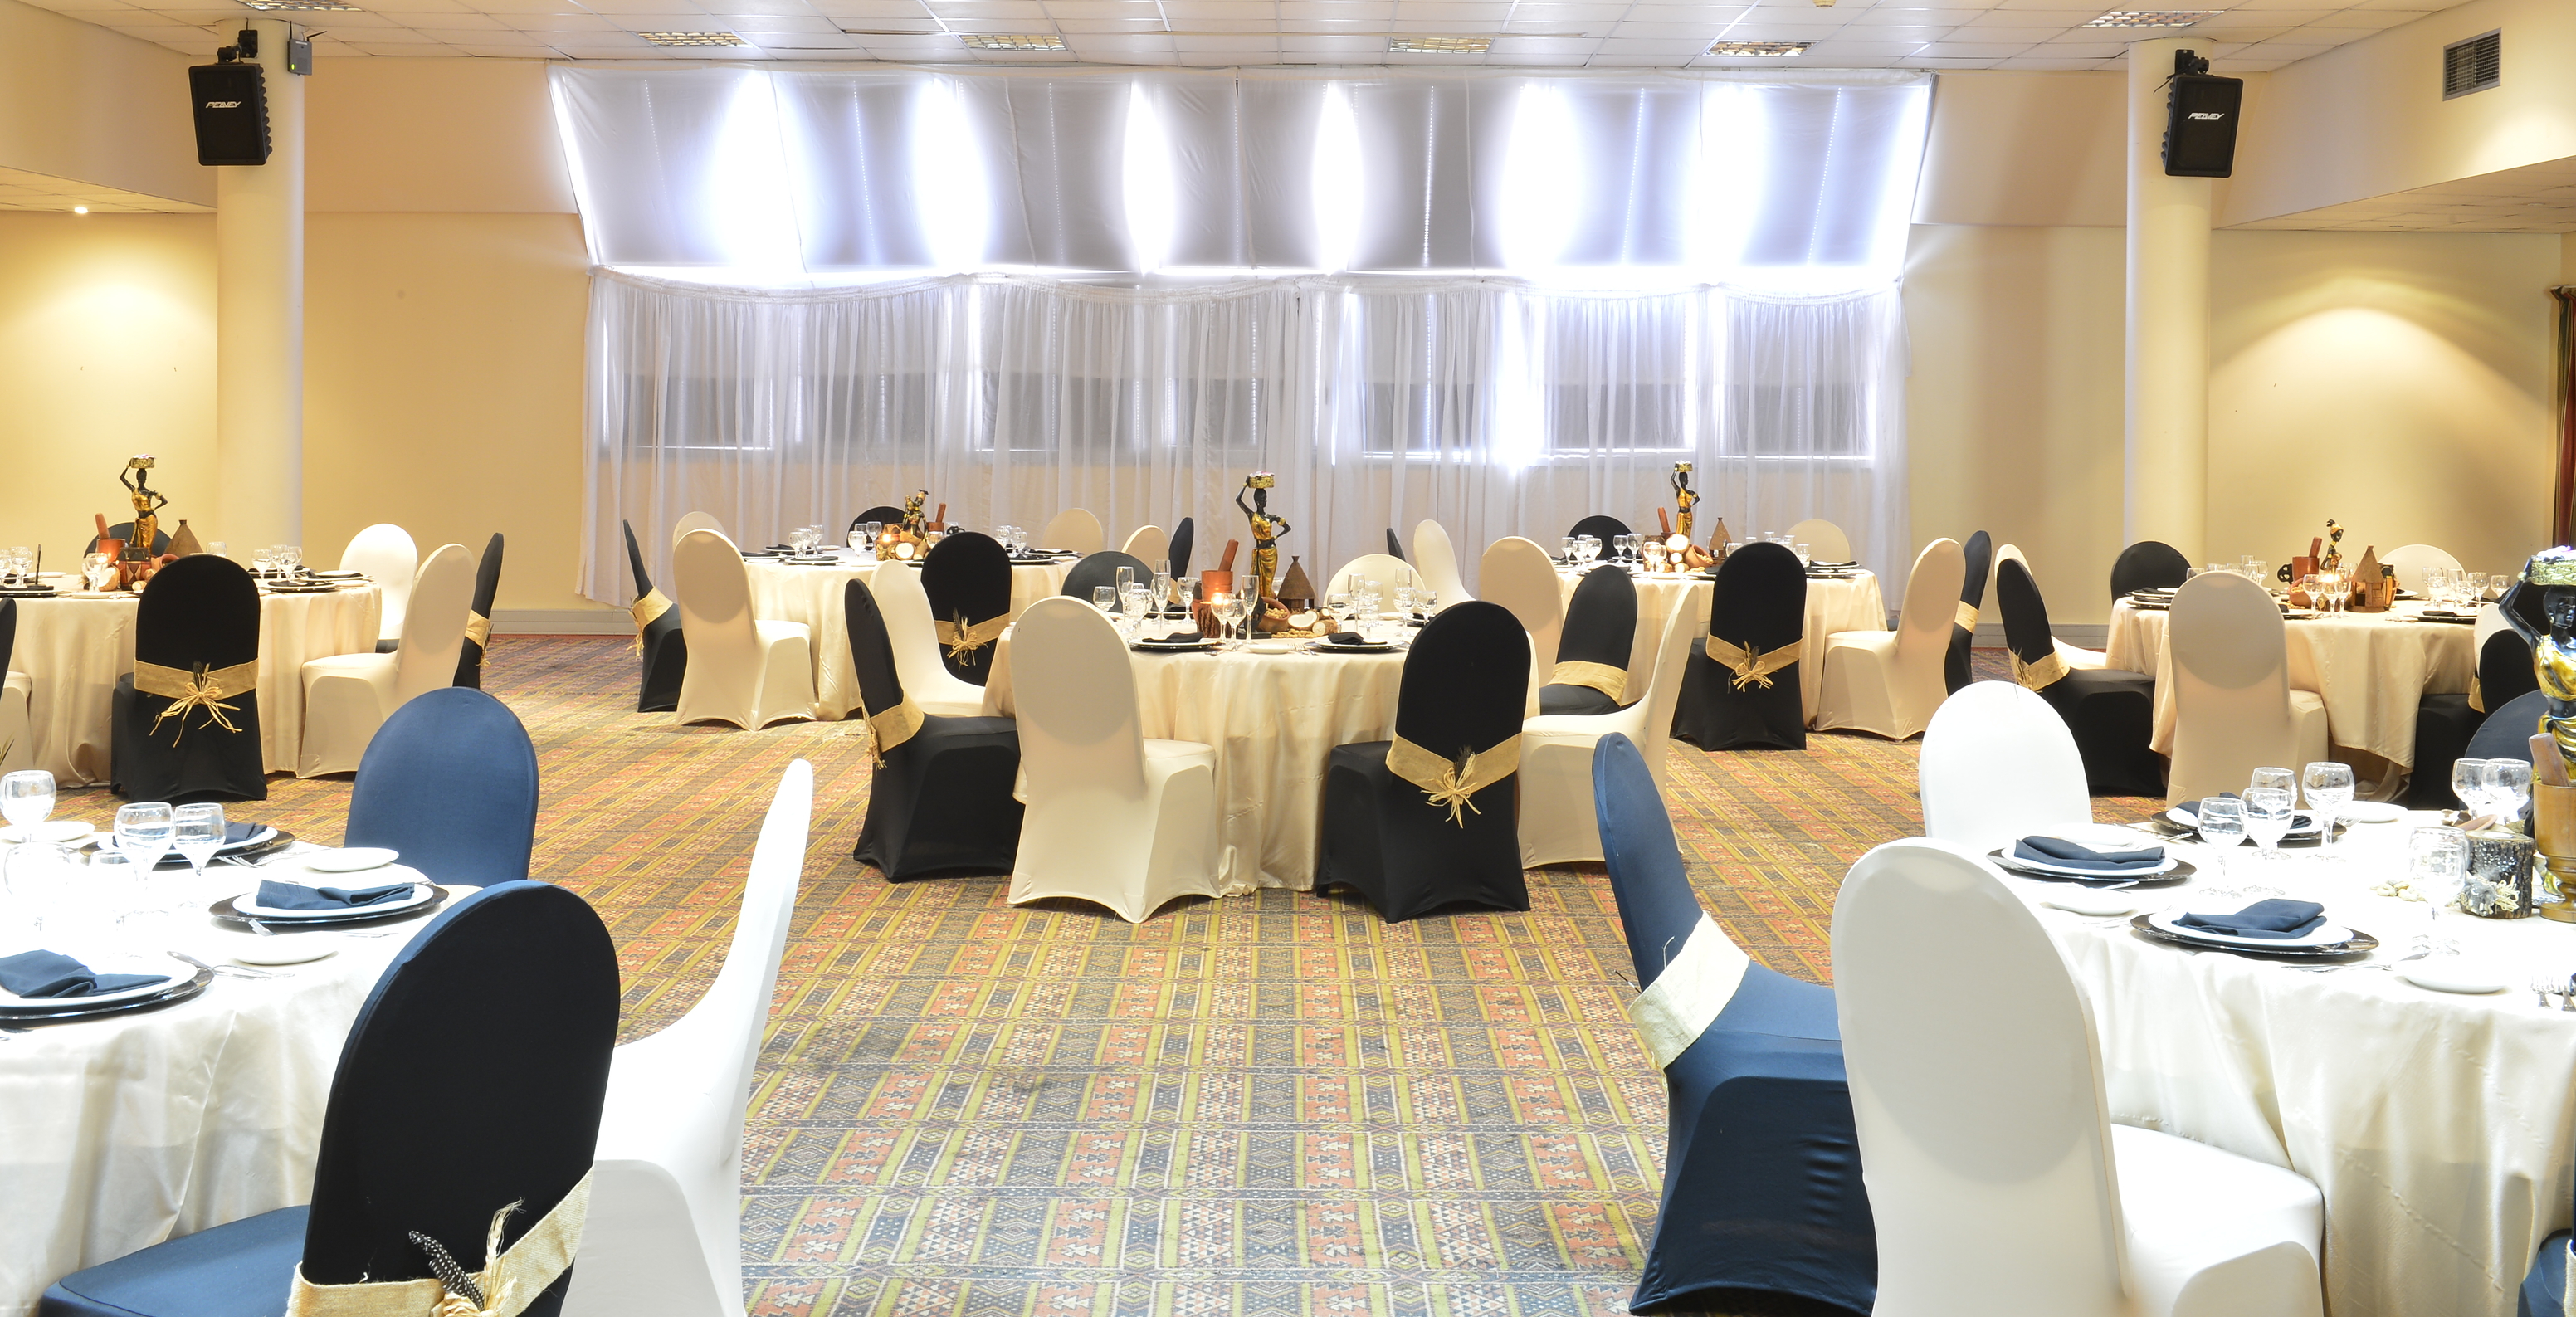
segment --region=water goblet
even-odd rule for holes
[[[2408,841],[2409,880],[2427,907],[2426,925],[2412,949],[2419,955],[2430,955],[2436,948],[2434,937],[2440,911],[2454,902],[2466,876],[2470,852],[2468,837],[2458,829],[2446,827],[2421,827],[2411,830]]]
[[[1236,640],[1235,632],[1246,617],[1245,601],[1238,595],[1231,593],[1219,593],[1211,599],[1211,608],[1223,628],[1223,637],[1228,648],[1232,648]]]
[[[1128,629],[1132,635],[1141,634],[1146,619],[1152,612],[1154,605],[1153,595],[1149,587],[1141,584],[1132,584],[1122,589],[1120,598]]]
[[[2465,602],[2472,610],[2484,602],[2490,583],[2488,574],[2481,572],[2466,572],[2467,592]]]
[[[2482,785],[2490,809],[2499,815],[2499,826],[2511,831],[2522,831],[2522,816],[2531,796],[2533,764],[2519,759],[2501,758],[2487,761],[2482,772]]]
[[[1328,615],[1335,619],[1343,629],[1350,629],[1352,622],[1352,596],[1348,589],[1327,593],[1326,604]]]
[[[2465,810],[2474,815],[2483,811],[2487,786],[2485,772],[2489,760],[2464,757],[2453,762],[2449,784]]]
[[[195,876],[202,879],[207,865],[222,846],[227,831],[223,806],[218,803],[194,803],[176,806],[173,813],[171,846],[188,861]]]
[[[83,580],[87,589],[94,592],[107,590],[114,582],[117,574],[114,557],[101,553],[86,554],[83,560]]]
[[[50,772],[43,770],[20,770],[0,776],[0,817],[13,827],[28,829],[43,822],[50,814],[56,803],[56,783]]]
[[[113,826],[118,849],[134,856],[147,870],[158,863],[169,851],[174,824],[174,810],[170,804],[158,802],[142,802],[119,806]]]
[[[1198,591],[1198,583],[1185,580],[1176,580],[1172,583],[1171,592],[1173,603],[1180,617],[1195,620],[1194,601]]]
[[[1559,558],[1562,564],[1570,567],[1576,565],[1577,557],[1576,543],[1578,538],[1569,534],[1561,538]]]
[[[2302,777],[2306,803],[2317,819],[2321,832],[2321,843],[2333,846],[2335,827],[2341,808],[2352,800],[2355,792],[2354,776],[2350,767],[2336,762],[2315,762],[2305,766]]]
[[[2294,814],[2291,793],[2283,788],[2252,787],[2242,794],[2242,805],[2245,832],[2255,840],[2263,857],[2267,860],[2275,855],[2282,839],[2291,828]]]
[[[2287,768],[2263,767],[2254,769],[2249,779],[2249,787],[2277,789],[2295,794],[2298,780],[2297,775]]]
[[[2214,796],[2201,799],[2196,816],[2197,832],[2203,842],[2213,848],[2214,881],[2224,881],[2224,851],[2240,845],[2246,834],[2242,801],[2236,797]]]
[[[59,915],[80,876],[79,863],[68,848],[54,844],[30,842],[11,847],[0,859],[0,888],[4,886],[13,908],[13,922],[21,922],[36,936],[60,931]]]
[[[102,909],[113,912],[112,921],[116,926],[130,928],[140,925],[166,922],[168,911],[155,907],[143,882],[145,867],[137,864],[133,856],[112,848],[100,848],[89,856],[84,887],[86,895]]]
[[[282,567],[289,576],[301,576],[307,571],[302,555],[301,546],[290,544],[281,546],[284,559]]]
[[[1091,602],[1105,616],[1115,616],[1118,605],[1117,587],[1109,585],[1094,586],[1091,592]]]

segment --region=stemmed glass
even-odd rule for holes
[[[279,568],[285,574],[291,577],[301,575],[304,569],[300,545],[280,545],[277,552],[280,556]]]
[[[118,849],[135,857],[138,864],[148,871],[168,853],[173,838],[174,810],[168,803],[145,802],[122,805],[115,816],[114,833]]]
[[[1355,618],[1353,610],[1353,594],[1347,589],[1328,593],[1326,600],[1328,614],[1339,622],[1341,630],[1353,629]]]
[[[1110,585],[1094,586],[1091,593],[1091,602],[1105,616],[1115,617],[1118,606],[1117,587]]]
[[[2490,760],[2464,757],[2453,762],[2450,786],[2466,811],[2472,815],[2483,812],[2486,788],[2485,771]]]
[[[1175,580],[1171,587],[1171,594],[1178,616],[1189,621],[1194,628],[1196,616],[1194,604],[1198,588],[1197,583],[1184,580]]]
[[[2437,945],[2434,938],[2439,912],[2455,900],[2466,875],[2470,849],[2468,839],[2459,829],[2445,827],[2418,827],[2409,834],[2409,877],[2427,907],[2426,927],[2412,949],[2418,955],[2431,955]]]
[[[196,803],[177,806],[174,811],[171,834],[171,846],[187,859],[196,877],[202,878],[207,865],[224,843],[226,824],[223,806],[218,803]]]
[[[1246,616],[1245,603],[1239,595],[1231,593],[1220,593],[1211,599],[1211,609],[1224,628],[1226,647],[1232,649],[1236,629]]]
[[[56,785],[50,772],[43,770],[21,770],[0,776],[0,816],[11,826],[22,830],[22,835],[32,839],[32,829],[47,819],[56,802]]]
[[[1578,537],[1570,534],[1561,538],[1561,548],[1560,559],[1564,566],[1571,567],[1579,565]]]
[[[2520,831],[2523,812],[2530,798],[2533,766],[2528,762],[2516,759],[2502,758],[2487,761],[2482,773],[2484,795],[2490,809],[2499,814],[2499,826],[2509,831]]]
[[[2305,765],[2302,778],[2307,805],[2315,815],[2321,830],[2321,844],[2334,846],[2334,832],[2341,808],[2352,800],[2355,792],[2354,776],[2350,767],[2339,763],[2322,761]]]
[[[92,553],[84,557],[84,583],[87,589],[93,592],[104,591],[114,583],[116,576],[115,557],[102,553]]]
[[[2239,845],[2246,834],[2245,819],[2241,799],[2223,796],[2214,796],[2201,799],[2196,816],[2197,831],[2203,842],[2213,848],[2212,857],[2215,868],[2214,881],[2224,882],[2224,852]]]
[[[1149,587],[1143,584],[1130,584],[1121,591],[1121,604],[1131,636],[1142,634],[1143,628],[1154,607],[1153,595]]]
[[[1155,570],[1151,586],[1151,597],[1155,602],[1157,609],[1163,608],[1173,600],[1173,579],[1170,575],[1167,562],[1163,567],[1159,567]]]
[[[2247,834],[2255,840],[2263,857],[2269,861],[2276,853],[2282,839],[2291,828],[2294,813],[2290,791],[2271,787],[2250,787],[2242,796],[2243,825]]]
[[[12,847],[0,861],[0,882],[32,932],[41,935],[48,931],[47,925],[70,896],[78,875],[78,862],[67,848],[49,843],[25,843]]]

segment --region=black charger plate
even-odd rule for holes
[[[86,1005],[76,1004],[80,999],[66,999],[59,1008],[0,1007],[0,1028],[16,1029],[158,1009],[189,1000],[203,993],[215,977],[213,970],[200,968],[186,979],[176,979],[163,990],[149,995]]]
[[[2215,951],[2261,959],[2281,959],[2299,961],[2331,960],[2366,955],[2381,946],[2378,939],[2356,928],[2346,941],[2317,947],[2266,949],[2228,945],[2181,937],[2153,925],[2148,914],[2139,914],[2129,924],[2133,931],[2153,941],[2205,952]]]

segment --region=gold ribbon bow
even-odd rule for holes
[[[923,724],[924,716],[908,696],[895,706],[882,712],[869,714],[862,703],[861,712],[873,734],[873,754],[881,764],[888,752],[912,738]]]
[[[436,1278],[329,1285],[307,1281],[299,1268],[292,1284],[287,1317],[517,1317],[571,1266],[582,1242],[592,1177],[587,1173],[575,1187],[508,1250],[499,1248],[504,1222],[519,1205],[515,1202],[495,1213],[487,1235],[484,1268],[466,1274],[437,1242],[415,1231],[411,1237],[431,1258]]]
[[[1623,702],[1629,674],[1623,667],[1580,661],[1564,661],[1556,664],[1550,674],[1549,683],[1582,686],[1598,690],[1616,702]]]
[[[477,612],[469,612],[469,618],[464,631],[465,638],[473,643],[479,648],[487,648],[493,622],[489,617]]]
[[[2069,669],[2063,656],[2052,650],[2038,663],[2024,663],[2017,654],[2011,656],[2014,680],[2026,688],[2035,692],[2043,690],[2068,675]]]
[[[672,601],[655,588],[630,605],[630,613],[637,627],[633,643],[633,652],[640,654],[643,650],[645,630],[653,622],[673,607]]]
[[[1963,601],[1958,604],[1954,619],[1955,625],[1971,632],[1975,631],[1980,613],[1976,606]]]
[[[241,730],[226,715],[240,710],[238,705],[223,702],[225,697],[255,690],[258,666],[256,660],[216,670],[201,664],[189,670],[138,661],[133,681],[137,692],[161,696],[172,701],[154,719],[147,735],[156,735],[161,722],[175,715],[181,718],[179,731],[174,737],[174,747],[184,735],[186,710],[202,709],[207,718],[200,726],[214,726],[231,733]]]
[[[1708,658],[1731,671],[1730,685],[1739,692],[1755,686],[1768,690],[1774,686],[1772,675],[1798,661],[1803,638],[1766,651],[1750,645],[1739,647],[1715,635],[1705,637],[1704,651]]]
[[[938,643],[947,646],[949,660],[965,666],[974,666],[975,652],[996,640],[1011,623],[1007,613],[976,623],[968,623],[962,614],[951,620],[934,621],[934,634]]]
[[[1391,772],[1423,790],[1431,805],[1448,807],[1454,824],[1464,829],[1464,811],[1476,810],[1471,799],[1475,793],[1512,775],[1517,770],[1521,737],[1516,733],[1482,752],[1465,752],[1458,761],[1449,760],[1399,736],[1393,738],[1385,761]]]

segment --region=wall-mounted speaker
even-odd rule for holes
[[[196,136],[201,165],[264,165],[272,154],[262,66],[252,61],[230,61],[189,68]]]
[[[2244,84],[2242,79],[2178,72],[2171,81],[2169,95],[2169,120],[2164,142],[2164,172],[2170,176],[2225,178],[2231,175]]]

